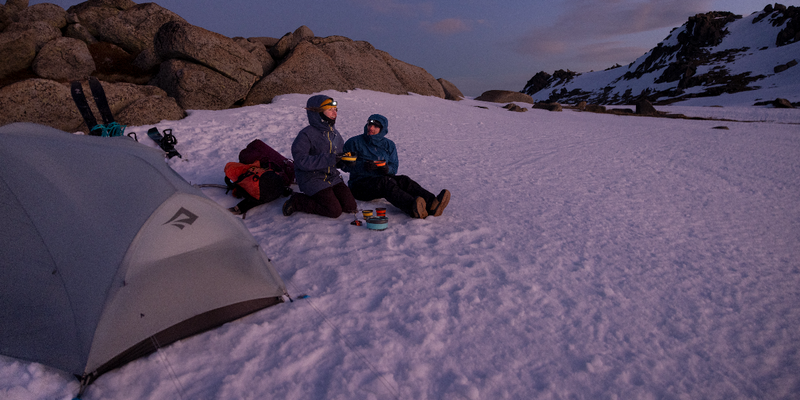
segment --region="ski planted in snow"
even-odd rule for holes
[[[116,121],[111,110],[104,90],[99,80],[95,76],[90,76],[88,80],[93,97],[100,113],[104,125],[108,125]]]
[[[101,115],[103,123],[99,125],[90,107],[83,88],[80,81],[71,81],[71,91],[73,99],[80,113],[87,125],[90,135],[107,137],[112,136],[124,136],[125,126],[119,124],[115,121],[100,81],[95,77],[89,77],[88,81],[96,104]]]
[[[97,120],[93,114],[86,97],[80,81],[71,81],[71,91],[72,97],[79,111],[87,126],[91,135],[93,129],[97,124]]]
[[[177,144],[177,140],[172,133],[172,129],[165,129],[163,136],[155,126],[147,131],[148,136],[163,150],[167,153],[168,158],[171,158],[175,156],[182,157],[178,151],[173,147]]]

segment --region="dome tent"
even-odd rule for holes
[[[286,291],[282,280],[243,223],[184,180],[165,163],[163,153],[128,139],[75,135],[36,124],[18,123],[0,127],[0,195],[2,227],[0,238],[0,354],[48,365],[77,375],[86,385],[99,375],[175,341],[281,302]]]

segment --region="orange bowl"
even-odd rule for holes
[[[376,160],[378,161],[374,161],[375,165],[379,167],[382,167],[386,165],[386,161],[384,161]]]

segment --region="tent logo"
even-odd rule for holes
[[[198,219],[198,216],[189,211],[182,207],[181,207],[173,217],[168,221],[164,223],[164,225],[172,223],[171,224],[181,229],[185,228],[186,226],[191,225]]]

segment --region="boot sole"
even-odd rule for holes
[[[439,201],[439,203],[432,215],[436,217],[441,216],[445,208],[448,204],[450,200],[450,193],[448,190],[444,190],[444,193],[442,197]]]
[[[426,207],[427,205],[424,199],[418,196],[415,203],[416,213],[418,216],[418,218],[425,219],[428,215],[427,209]]]

